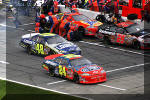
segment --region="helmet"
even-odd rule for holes
[[[42,14],[41,13],[40,18],[44,19],[46,17],[44,16],[46,15]]]
[[[40,25],[41,24],[37,22],[36,25],[36,27],[39,27]]]
[[[69,22],[71,19],[71,17],[69,16],[66,18]]]
[[[52,12],[49,12],[48,15],[51,16],[52,14]]]
[[[76,5],[73,5],[72,8],[76,8]]]
[[[73,8],[71,12],[74,13],[79,13],[77,8]]]
[[[56,1],[54,1],[54,6],[57,6],[58,4],[58,2]]]
[[[10,8],[13,8],[13,5],[9,5]]]
[[[70,29],[74,31],[75,30],[75,26],[71,26]]]

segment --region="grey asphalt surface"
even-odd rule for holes
[[[89,44],[81,42],[76,42],[76,43],[82,50],[82,55],[90,60],[94,63],[100,64],[104,69],[105,71],[109,71],[117,69],[120,69],[112,72],[108,72],[107,75],[107,82],[90,85],[76,84],[74,82],[66,80],[67,81],[61,81],[65,79],[63,79],[56,77],[49,77],[47,73],[44,69],[41,68],[41,64],[44,59],[41,57],[33,55],[28,55],[24,49],[20,47],[19,46],[19,42],[21,38],[22,35],[30,33],[31,30],[34,30],[34,24],[26,25],[22,25],[24,24],[34,23],[34,17],[19,16],[19,20],[20,20],[22,24],[18,29],[14,28],[13,19],[12,17],[9,13],[7,16],[7,24],[6,33],[6,44],[6,61],[10,63],[6,65],[6,75],[7,79],[13,80],[38,86],[63,92],[71,94],[78,95],[85,97],[90,98],[94,100],[99,100],[100,94],[143,94],[144,92],[144,66],[133,67],[128,69],[123,69],[121,70],[121,68],[130,67],[136,65],[143,64],[144,62],[144,56],[139,54],[128,52],[129,51],[144,53],[144,51],[140,50],[135,50],[131,48],[121,46],[117,45],[118,46],[112,45],[106,45],[106,47]],[[86,38],[82,40],[91,43],[98,43],[101,45],[105,45],[97,40],[98,39],[86,37]],[[109,47],[119,48],[120,49],[126,50],[128,51],[117,50]],[[3,64],[0,64],[0,68],[4,69]],[[96,95],[88,95],[90,94],[98,94]],[[1,60],[5,59],[0,57],[2,59]],[[59,83],[54,83],[54,82],[58,82]],[[5,33],[0,33],[3,34]],[[1,73],[0,76],[2,75]]]

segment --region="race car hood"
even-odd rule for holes
[[[87,27],[91,26],[92,27],[96,27],[102,25],[102,23],[95,20],[90,20],[86,21],[75,21],[74,24],[77,24],[86,28]]]
[[[62,53],[67,53],[71,51],[80,51],[79,47],[76,45],[70,42],[63,42],[65,43],[54,44],[50,44],[49,46],[56,49],[56,50],[63,51]]]

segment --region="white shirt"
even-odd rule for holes
[[[29,1],[27,0],[21,0],[24,1]]]
[[[35,4],[36,6],[41,7],[41,6],[44,2],[44,0],[37,0]]]

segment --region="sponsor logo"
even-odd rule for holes
[[[72,44],[65,44],[57,46],[58,49],[62,49],[67,48],[72,46]]]
[[[23,41],[28,44],[32,44],[32,41],[24,39]]]
[[[45,63],[56,66],[56,64],[52,62],[47,60]]]

